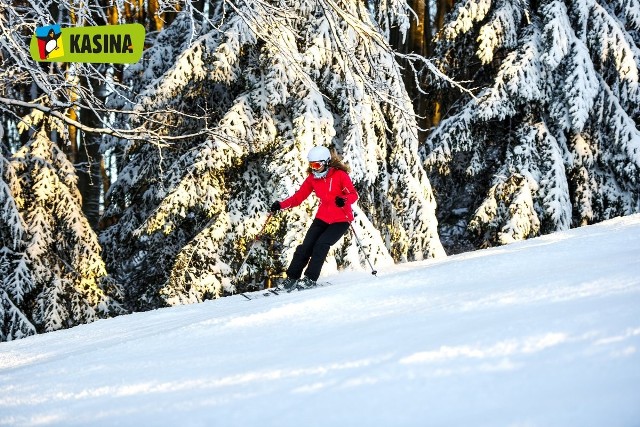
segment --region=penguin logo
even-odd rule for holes
[[[56,35],[53,29],[50,29],[47,37],[45,40],[46,44],[45,45],[45,53],[47,57],[48,57],[51,52],[57,49],[58,49],[58,38],[60,37],[61,33],[57,34]]]
[[[56,58],[64,55],[64,50],[61,37],[62,33],[59,25],[53,25],[51,26],[36,28],[36,35],[38,46],[39,55],[41,60]]]

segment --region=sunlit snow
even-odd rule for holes
[[[382,268],[377,279],[366,272],[345,272],[326,277],[334,286],[248,301],[240,295],[209,302],[134,314],[0,344],[0,425],[121,426],[479,426],[639,426],[640,417],[640,214],[501,247],[439,259]]]

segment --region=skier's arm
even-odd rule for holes
[[[310,174],[305,180],[298,191],[290,197],[280,202],[280,208],[285,209],[298,206],[310,195],[313,190],[311,182],[312,177]]]
[[[351,205],[357,201],[359,197],[357,192],[348,174],[345,172],[341,181],[342,187],[342,192],[344,194],[340,197],[344,198],[347,205]]]

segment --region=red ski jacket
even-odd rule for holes
[[[280,202],[280,208],[285,209],[300,205],[313,191],[320,200],[320,204],[315,217],[329,224],[339,222],[352,222],[354,217],[351,205],[358,200],[358,195],[348,174],[344,171],[339,169],[330,168],[326,176],[322,178],[316,178],[313,174],[309,174],[297,192],[290,197]],[[337,195],[345,199],[345,206],[341,208],[337,206],[335,201]]]

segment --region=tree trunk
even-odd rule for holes
[[[102,155],[100,151],[101,135],[95,134],[82,133],[80,139],[81,143],[77,155],[76,163],[78,178],[78,187],[82,195],[82,209],[92,227],[96,230],[101,214],[102,176],[101,166],[102,162]],[[82,123],[92,127],[102,127],[99,119],[91,109],[81,109],[81,116]],[[96,87],[96,82],[92,81],[84,84],[92,84],[96,92],[100,89]]]
[[[414,53],[426,57],[431,49],[431,31],[429,2],[422,0],[409,0],[408,3],[416,15],[411,14],[411,25],[405,41],[403,44],[397,30],[392,32],[391,43],[400,53]],[[417,121],[419,128],[420,140],[424,137],[424,130],[428,125],[428,114],[426,113],[429,107],[429,101],[420,90],[418,85],[422,77],[414,75],[413,70],[409,64],[403,63],[404,70],[403,77],[407,91],[413,102],[414,110],[417,116]]]

